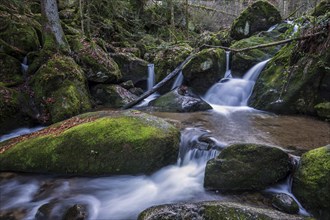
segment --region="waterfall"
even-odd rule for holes
[[[173,90],[178,87],[182,85],[183,79],[184,78],[181,70],[180,72],[176,78],[176,79],[173,84],[171,88],[171,90]]]
[[[26,79],[26,75],[28,67],[28,62],[27,57],[26,55],[23,59],[22,63],[21,64],[21,70],[23,74],[24,78],[25,79]]]
[[[230,51],[226,51],[225,54],[226,52],[226,71],[224,77],[225,78],[232,78],[230,66]]]
[[[204,96],[204,100],[208,102],[209,104],[227,106],[247,106],[247,102],[252,92],[255,82],[259,75],[262,70],[265,66],[269,60],[269,59],[259,63],[254,66],[246,73],[242,79],[231,78],[227,80],[221,80],[210,88]]]
[[[148,74],[147,89],[148,91],[152,89],[155,83],[155,77],[154,64],[148,64]]]

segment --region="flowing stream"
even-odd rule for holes
[[[71,177],[7,173],[0,173],[0,213],[13,212],[23,213],[23,219],[33,219],[42,205],[48,204],[52,206],[50,219],[62,219],[63,213],[70,207],[76,204],[81,204],[87,207],[88,213],[88,219],[107,219],[120,220],[135,219],[139,213],[150,206],[167,203],[212,200],[225,200],[227,196],[212,192],[204,191],[203,181],[206,162],[220,153],[222,149],[230,144],[239,142],[265,144],[290,148],[295,153],[324,145],[330,142],[328,135],[330,128],[329,124],[309,118],[285,116],[278,116],[250,108],[246,104],[252,90],[255,81],[267,61],[263,61],[255,66],[240,79],[229,78],[225,81],[221,80],[208,91],[204,99],[213,105],[213,110],[193,113],[175,113],[157,112],[151,113],[160,117],[169,118],[181,121],[183,126],[181,134],[181,145],[178,154],[178,162],[165,167],[151,175],[97,177],[93,178]],[[289,179],[281,185],[270,187],[268,191],[276,192],[277,190],[291,195]],[[201,137],[208,137],[213,143],[211,150],[206,150],[205,143],[199,141]],[[22,134],[22,130],[16,130],[11,134],[1,137],[0,141]],[[301,207],[300,214],[307,214]],[[297,129],[301,135],[297,140]],[[34,130],[23,130],[27,133]]]

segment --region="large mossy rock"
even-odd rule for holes
[[[224,49],[204,49],[196,54],[195,57],[186,64],[183,69],[183,73],[186,84],[193,89],[193,91],[200,95],[204,95],[205,92],[214,84],[223,77],[226,69],[226,57]]]
[[[82,70],[75,62],[72,58],[63,55],[55,54],[44,64],[39,69],[31,79],[30,84],[34,92],[35,100],[40,113],[39,121],[44,122],[52,122],[52,123],[60,121],[87,111],[91,109],[91,105],[89,91],[88,91],[86,79]]]
[[[269,47],[258,49],[248,50],[243,52],[233,53],[231,63],[233,64],[231,67],[232,75],[235,77],[241,77],[252,67],[258,63],[265,60],[270,58],[276,54],[281,47],[282,46],[272,46],[274,47]],[[271,32],[262,32],[256,35],[251,36],[251,37],[240,40],[231,45],[231,48],[237,49],[250,47],[259,45],[269,43],[273,41],[282,40],[281,33],[275,30]]]
[[[294,194],[297,198],[307,210],[312,212],[317,218],[322,219],[330,219],[330,181],[330,145],[315,149],[308,152],[304,154],[301,158],[299,166],[293,178],[293,187],[292,189]]]
[[[0,24],[1,28],[0,35],[0,52],[4,52],[18,59],[22,59],[28,52],[35,51],[39,51],[41,44],[38,36],[38,32],[41,33],[41,25],[35,20],[30,17],[23,15],[12,15],[6,11],[0,11]]]
[[[94,87],[93,87],[91,92],[93,97],[96,99],[97,103],[108,107],[119,108],[133,101],[138,98],[138,97],[126,89],[118,85],[103,84],[99,84]]]
[[[204,187],[211,189],[225,191],[235,191],[256,190],[260,190],[283,179],[288,175],[292,168],[291,161],[288,154],[278,148],[261,145],[251,144],[237,144],[229,146],[225,149],[215,158],[207,162],[204,181]]]
[[[162,220],[179,219],[186,220],[190,219],[211,220],[239,219],[244,220],[253,220],[257,219],[268,220],[301,220],[306,218],[294,215],[290,215],[271,209],[263,208],[259,208],[255,207],[232,202],[214,201],[207,201],[208,202],[174,204],[170,204],[151,207],[145,210],[139,215],[138,220]]]
[[[278,24],[281,20],[281,16],[279,11],[271,4],[267,1],[257,1],[251,5],[241,13],[239,17],[235,19],[231,27],[230,35],[233,39],[238,40],[251,36],[255,33],[266,30],[273,25]]]
[[[82,67],[88,80],[95,83],[106,83],[117,82],[122,76],[119,68],[116,62],[112,59],[108,53],[104,51],[101,47],[94,42],[89,42],[77,36],[69,37],[69,43],[76,55],[75,57],[76,62]]]
[[[9,148],[0,155],[0,170],[42,173],[73,174],[80,175],[98,175],[105,174],[109,175],[118,174],[132,174],[149,173],[157,170],[164,166],[175,163],[180,140],[180,133],[178,129],[164,120],[156,117],[132,110],[119,112],[115,111],[106,111],[87,113],[67,120],[49,127],[35,134],[21,140],[19,138],[0,143],[0,148]]]
[[[135,84],[139,82],[140,81],[147,81],[148,75],[148,62],[133,55],[134,54],[126,53],[113,53],[115,54],[111,54],[111,56],[118,65],[120,69],[122,74],[122,78],[121,79],[122,81],[126,81],[130,80]]]
[[[8,55],[4,53],[0,53],[0,83],[4,86],[14,86],[23,82],[23,75],[21,71],[21,63],[15,58]]]
[[[284,46],[270,61],[260,75],[253,92],[249,101],[249,105],[255,108],[280,113],[298,113],[316,115],[318,110],[318,104],[323,103],[330,102],[330,75],[329,69],[330,51],[326,46],[330,36],[320,36],[311,39],[307,42],[302,42],[298,44],[292,44]]]
[[[170,112],[188,112],[203,111],[208,110],[213,108],[207,103],[197,96],[193,94],[185,87],[181,87],[179,88],[171,91],[151,102],[151,106],[155,106],[156,110]]]

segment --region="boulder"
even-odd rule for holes
[[[133,84],[135,84],[140,81],[146,81],[148,77],[148,62],[137,57],[132,54],[128,53],[113,53],[115,54],[111,54],[111,56],[118,65],[122,74],[122,76],[121,80],[125,81],[130,80],[132,80]]]
[[[63,55],[55,54],[44,64],[39,69],[31,78],[30,85],[34,92],[35,101],[40,114],[38,120],[44,123],[52,122],[53,123],[63,120],[91,109],[90,95],[88,91],[87,84],[83,71],[75,62],[72,58]]]
[[[211,32],[207,31],[202,33],[197,40],[196,45],[199,47],[201,47],[206,44],[208,45],[219,46],[223,46],[228,47],[230,44],[232,40],[229,35],[229,31],[227,30],[222,30],[218,32]]]
[[[230,35],[233,39],[238,40],[251,36],[255,33],[262,31],[266,31],[270,27],[281,22],[281,17],[280,12],[271,4],[267,1],[257,1],[251,5],[240,14],[238,18],[235,19],[231,27]]]
[[[299,207],[296,201],[290,196],[284,193],[277,193],[279,194],[275,194],[272,199],[272,206],[279,210],[280,211],[290,214],[297,214],[299,211]]]
[[[330,219],[330,181],[330,145],[328,145],[323,147],[312,150],[302,155],[298,168],[293,177],[293,185],[292,190],[294,194],[304,207],[319,219]]]
[[[86,206],[81,204],[75,204],[75,205],[69,208],[65,214],[63,218],[63,220],[83,220],[88,219],[88,211]]]
[[[68,174],[83,175],[110,175],[151,173],[165,166],[176,162],[180,139],[180,133],[178,129],[164,120],[135,110],[129,111],[104,111],[88,113],[78,116],[56,124],[38,132],[22,138],[16,138],[0,143],[0,149],[5,152],[0,154],[0,171],[8,170],[21,172]]]
[[[184,78],[187,86],[191,87],[196,94],[202,95],[214,84],[223,77],[226,69],[226,57],[224,49],[216,49],[212,48],[210,49],[205,49],[197,53],[193,59],[184,66],[183,71]]]
[[[96,83],[106,83],[117,82],[122,76],[119,68],[117,64],[110,56],[110,55],[94,42],[88,42],[88,41],[76,36],[68,38],[71,47],[75,53],[75,59],[77,63],[81,66],[88,80],[88,81]]]
[[[155,110],[170,112],[189,112],[202,111],[207,110],[212,108],[209,104],[204,101],[199,97],[193,94],[189,91],[187,87],[183,86],[179,88],[171,91],[151,102],[150,105],[155,107],[157,109]]]
[[[93,87],[91,92],[93,97],[96,99],[97,104],[100,104],[108,107],[119,108],[133,101],[138,98],[138,97],[126,89],[118,85],[103,84],[99,84],[94,87]]]
[[[285,219],[288,220],[301,220],[306,218],[294,215],[289,215],[272,209],[262,208],[231,202],[217,201],[207,201],[205,202],[193,203],[171,204],[155,206],[149,208],[145,210],[138,216],[138,220],[158,220],[181,219],[198,219],[202,220],[207,219],[211,220],[220,219],[250,219],[279,220]]]
[[[208,161],[205,172],[204,185],[207,189],[226,191],[235,191],[258,190],[264,189],[268,186],[276,183],[280,180],[285,179],[292,169],[291,161],[288,154],[278,148],[268,146],[253,144],[235,144],[226,148],[215,158]]]
[[[23,75],[21,69],[21,63],[16,59],[15,58],[4,53],[0,53],[0,83],[4,86],[14,86],[19,84],[23,82]]]
[[[323,102],[318,104],[314,107],[317,113],[318,117],[321,117],[319,118],[330,120],[330,102]]]
[[[1,28],[0,35],[0,51],[10,55],[20,60],[29,52],[34,51],[38,51],[41,47],[38,35],[38,31],[40,34],[41,25],[37,22],[29,17],[25,16],[26,15],[12,16],[6,12],[0,14],[0,20],[1,20],[0,24]]]

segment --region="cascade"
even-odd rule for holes
[[[154,64],[148,64],[148,73],[147,88],[148,91],[152,89],[155,83],[155,79]]]
[[[228,80],[221,80],[210,88],[204,96],[204,100],[211,104],[215,105],[232,106],[247,106],[247,102],[252,92],[255,82],[259,75],[262,70],[265,66],[269,60],[266,60],[259,63],[254,66],[244,75],[242,79],[232,78]]]
[[[173,84],[171,88],[171,90],[173,90],[178,87],[182,85],[183,79],[184,78],[181,70],[180,72],[176,78],[176,79]]]
[[[226,51],[225,54],[226,52],[226,71],[224,77],[225,78],[232,78],[230,66],[230,51]]]
[[[26,79],[26,75],[28,67],[28,64],[27,57],[26,55],[23,59],[23,62],[21,64],[21,70],[25,79]]]

